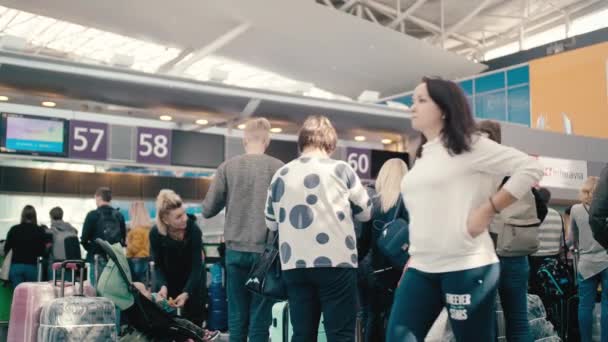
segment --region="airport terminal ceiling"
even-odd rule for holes
[[[412,88],[424,75],[431,74],[452,78],[462,77],[482,71],[485,66],[393,30],[361,20],[310,1],[286,1],[268,0],[261,2],[233,1],[182,1],[178,3],[152,0],[88,2],[56,1],[42,5],[40,1],[21,0],[17,1],[0,1],[1,9],[0,25],[5,24],[5,33],[26,39],[24,50],[40,54],[47,54],[82,62],[112,63],[121,62],[136,70],[204,80],[219,78],[230,84],[274,90],[307,93],[314,96],[330,98],[356,98],[365,90],[377,91],[384,97]]]
[[[317,97],[354,99],[365,90],[377,91],[384,97],[412,89],[422,75],[430,74],[453,78],[469,76],[483,70],[484,66],[476,62],[583,33],[606,25],[599,14],[607,12],[608,2],[604,0],[398,0],[313,0],[285,2],[274,0],[255,2],[231,0],[219,2],[190,0],[177,3],[157,1],[108,1],[93,3],[62,0],[43,4],[35,0],[1,0],[0,25],[5,36],[23,38],[23,51],[84,62],[115,64],[141,71],[205,80],[219,79],[228,84],[290,92],[298,92]]]

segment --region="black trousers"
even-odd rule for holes
[[[287,288],[291,321],[293,328],[292,342],[316,342],[321,313],[323,313],[325,330],[329,342],[355,342],[355,337],[357,306],[357,283],[356,270],[351,268],[312,268],[308,269],[296,269],[283,272]]]

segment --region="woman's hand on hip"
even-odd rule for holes
[[[467,231],[471,237],[475,238],[487,230],[494,217],[495,213],[489,201],[487,201],[478,208],[472,210],[469,214],[467,222]]]

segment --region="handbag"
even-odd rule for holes
[[[278,232],[274,234],[271,242],[266,244],[265,249],[257,261],[250,270],[245,286],[250,291],[265,297],[275,300],[287,300],[287,293],[285,285],[283,281],[278,246]],[[268,234],[267,239],[268,242]]]
[[[0,269],[0,280],[5,281],[9,281],[9,277],[10,269],[12,261],[13,250],[11,249],[5,256]]]
[[[409,223],[402,218],[398,218],[401,207],[401,197],[399,197],[398,203],[393,220],[386,223],[377,219],[373,223],[375,229],[380,231],[380,235],[376,241],[376,244],[381,253],[388,259],[392,266],[399,270],[403,269],[409,258]]]
[[[567,298],[575,292],[576,288],[576,276],[567,262],[567,247],[565,237],[565,225],[563,219],[560,214],[562,229],[561,233],[562,239],[561,244],[563,244],[562,248],[563,254],[558,258],[546,258],[537,271],[537,275],[543,285],[544,295],[549,298]],[[577,253],[575,250],[575,259]]]

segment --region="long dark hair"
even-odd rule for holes
[[[454,82],[437,78],[424,77],[421,82],[426,83],[430,98],[438,105],[444,117],[444,126],[441,132],[441,137],[443,145],[447,148],[450,155],[457,155],[471,150],[471,137],[476,131],[476,124],[466,97],[462,89]],[[423,146],[427,141],[426,137],[422,134],[420,145],[417,150],[416,156],[421,158]]]
[[[36,211],[34,207],[30,205],[26,205],[23,209],[22,211],[21,218],[21,223],[24,224],[28,223],[31,224],[37,225],[37,216]]]

